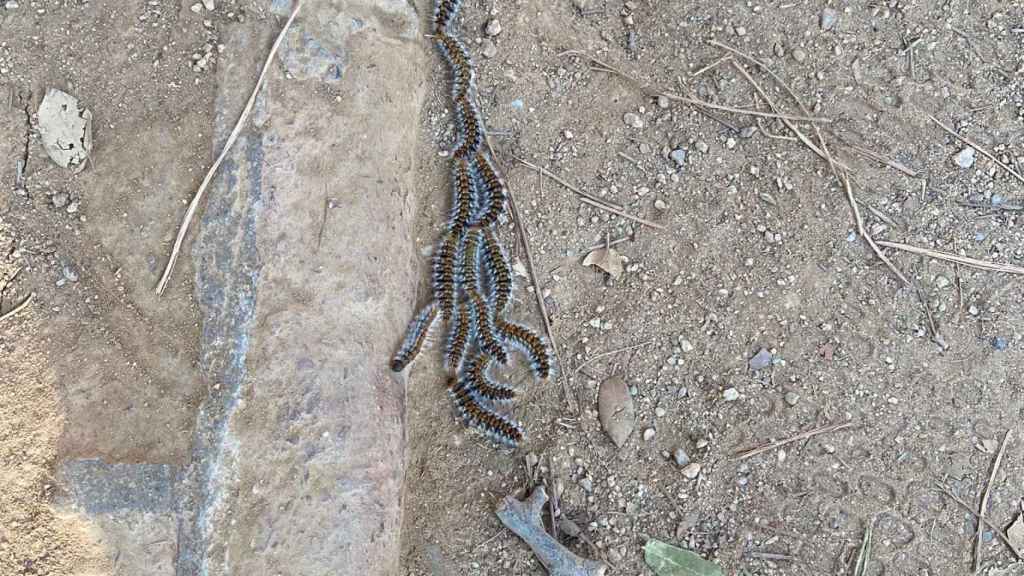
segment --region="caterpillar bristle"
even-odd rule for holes
[[[475,72],[469,52],[461,41],[454,37],[444,33],[439,33],[436,39],[439,51],[448,64],[451,76],[451,95],[453,102],[461,97],[473,98],[475,94]]]
[[[393,372],[401,372],[413,361],[423,348],[436,321],[438,314],[438,307],[436,301],[431,301],[413,318],[408,327],[402,344],[391,360],[390,367]]]
[[[459,129],[462,137],[460,141],[452,152],[453,158],[471,158],[476,155],[483,143],[484,130],[482,117],[475,103],[466,94],[455,99],[455,111]]]
[[[456,234],[460,234],[469,226],[477,194],[476,190],[477,186],[469,164],[465,159],[457,159],[453,164],[452,177],[452,185],[453,193],[452,206],[449,218],[449,230]]]
[[[448,391],[454,405],[460,416],[466,424],[478,430],[491,439],[501,444],[511,447],[517,447],[525,438],[525,434],[520,424],[509,419],[497,413],[480,403],[475,397],[472,385],[465,380],[452,376],[448,379]]]
[[[536,378],[541,381],[548,380],[552,374],[552,360],[551,353],[544,339],[529,328],[515,323],[502,320],[497,320],[496,325],[497,332],[506,342],[520,350],[527,356],[530,368]]]

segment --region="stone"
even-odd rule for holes
[[[767,349],[761,348],[748,362],[749,369],[754,371],[764,369],[771,365],[772,359],[772,355]]]
[[[641,129],[644,125],[642,118],[638,114],[631,112],[629,112],[623,115],[623,120],[626,125],[636,129]]]
[[[691,353],[694,349],[694,345],[684,338],[680,338],[678,341],[678,345],[683,353]]]
[[[785,403],[790,406],[795,406],[798,402],[800,398],[799,394],[793,391],[785,392],[784,399]]]
[[[54,207],[58,208],[62,208],[68,204],[69,200],[69,195],[63,192],[59,192],[54,194],[51,200]]]
[[[498,35],[502,32],[502,28],[499,20],[495,18],[491,18],[486,25],[485,30],[485,34],[488,36],[493,37]]]
[[[656,433],[655,429],[649,427],[644,430],[642,435],[645,442],[649,442],[655,437]]]
[[[489,38],[484,38],[481,43],[481,53],[484,57],[489,59],[495,57],[497,54],[497,47],[495,43]]]
[[[800,48],[797,48],[792,51],[792,57],[796,62],[801,63],[805,61],[807,57],[807,52]]]
[[[970,147],[966,147],[956,154],[953,158],[954,164],[963,169],[969,169],[974,165],[976,158],[976,152],[974,148]]]
[[[203,8],[202,4],[198,2],[196,2],[190,6],[190,10],[194,13],[198,14],[202,12]]]
[[[740,395],[737,389],[733,387],[730,387],[723,391],[723,399],[727,402],[731,402],[735,401],[739,399]]]
[[[819,18],[819,24],[822,30],[826,31],[830,31],[834,29],[838,21],[839,15],[837,11],[830,7],[826,7],[821,11]]]
[[[663,95],[659,95],[657,98],[657,104],[661,109],[665,109],[669,108],[670,104],[669,98]]]
[[[656,407],[654,412],[656,417],[661,418],[665,416],[667,412],[666,412],[665,408],[659,406],[657,407]]]
[[[701,465],[698,463],[690,463],[682,468],[682,474],[687,478],[691,480],[696,479],[699,475],[701,471]]]
[[[202,3],[204,7],[207,11],[213,11],[215,8],[215,4],[214,0],[202,0]]]
[[[674,161],[677,166],[681,167],[685,165],[687,154],[687,150],[680,148],[678,148],[671,151],[669,155],[672,160]]]
[[[689,456],[682,447],[678,447],[674,449],[672,456],[675,463],[681,468],[687,466],[690,462]]]
[[[50,88],[42,101],[37,112],[40,134],[44,149],[53,161],[63,167],[76,166],[85,160],[92,148],[92,114],[88,109],[80,109],[76,98],[62,91]]]
[[[935,283],[936,288],[941,289],[947,288],[951,283],[950,279],[943,275],[937,275],[934,280],[934,285]]]

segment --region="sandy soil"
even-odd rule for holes
[[[481,104],[530,234],[539,285],[519,276],[514,316],[539,328],[533,290],[545,296],[572,402],[561,397],[562,381],[523,390],[515,412],[530,432],[527,444],[515,452],[497,450],[456,422],[446,399],[436,350],[416,363],[408,383],[402,572],[415,575],[544,574],[532,555],[492,514],[498,499],[544,481],[583,536],[562,539],[578,553],[607,560],[620,574],[647,574],[640,549],[650,536],[693,549],[733,574],[846,574],[870,522],[876,536],[869,574],[959,574],[971,569],[974,518],[934,489],[937,482],[976,507],[1000,439],[1013,432],[992,488],[989,517],[1004,529],[1020,513],[1024,460],[1021,279],[891,250],[885,252],[917,288],[906,287],[860,240],[846,195],[828,167],[777,122],[660,101],[567,50],[583,50],[653,87],[732,107],[768,109],[711,38],[759,58],[789,84],[814,115],[832,119],[821,130],[836,158],[851,168],[859,208],[873,236],[999,263],[1024,264],[1021,183],[981,153],[967,169],[955,162],[965,147],[929,120],[931,114],[1020,172],[1024,164],[1024,11],[1013,3],[963,0],[834,4],[836,20],[822,19],[825,2],[465,1],[462,28],[477,61]],[[244,96],[245,76],[262,52],[231,39],[266,40],[279,24],[264,1],[218,0],[214,12],[192,11],[193,2],[21,0],[0,7],[0,315],[34,294],[32,305],[0,324],[0,574],[107,575],[146,565],[154,573],[173,574],[176,544],[161,537],[137,556],[111,545],[149,531],[113,533],[68,511],[69,489],[60,480],[64,463],[94,459],[125,466],[184,467],[193,457],[197,415],[223,383],[202,354],[210,306],[197,302],[194,263],[183,257],[170,293],[158,301],[152,292],[184,205],[210,160],[225,111]],[[426,294],[427,254],[448,206],[445,150],[453,135],[443,68],[428,40],[406,40],[352,53],[359,86],[281,89],[283,101],[330,109],[340,129],[355,110],[402,111],[383,125],[362,117],[356,130],[410,139],[416,115],[390,93],[363,92],[381,66],[389,83],[408,78],[407,100],[419,99],[418,57],[429,63],[415,160],[389,149],[387,159],[353,155],[340,167],[329,156],[300,167],[316,187],[364,169],[368,194],[416,164],[416,187],[385,186],[391,204],[418,202],[412,247],[393,228],[370,244],[380,254],[419,254],[419,294]],[[78,175],[53,166],[40,148],[32,114],[50,86],[75,94],[96,117],[96,150]],[[299,260],[264,236],[258,245],[285,278],[309,274],[267,303],[297,303],[333,313],[315,325],[322,331],[349,300],[315,300],[303,286],[324,269],[344,274],[322,255]],[[625,378],[637,408],[636,428],[619,450],[601,431],[595,407],[598,386],[612,375]],[[573,184],[666,227],[656,231],[581,204],[568,190],[512,161],[513,154],[544,167]],[[308,205],[292,199],[290,221],[260,220],[263,231],[303,231],[284,246],[309,247],[326,202],[317,192]],[[228,543],[256,570],[296,568],[301,560],[273,560],[272,530],[244,532]],[[243,412],[250,447],[270,445],[272,414],[305,414],[284,402]],[[628,262],[617,281],[580,263],[589,249],[609,238]],[[846,420],[854,426],[738,461],[736,451]],[[289,489],[289,477],[256,466],[240,482],[252,507],[287,505],[259,495],[257,477],[277,478],[275,495]],[[983,531],[983,573],[999,574],[1013,559],[990,531]],[[750,72],[791,115],[800,112],[770,76]],[[328,427],[318,421],[288,437],[300,453]],[[380,309],[388,333],[399,330],[411,304]],[[404,34],[389,11],[361,14],[395,37]],[[330,125],[296,123],[290,129],[326,141]],[[384,283],[403,282],[409,265],[387,265]],[[368,217],[361,228],[336,232],[342,240],[382,228]],[[372,345],[359,353],[384,367],[388,350]],[[700,470],[690,479],[673,456],[679,450]],[[300,354],[265,339],[253,350]],[[754,371],[749,362],[763,348],[772,360]],[[871,150],[905,171],[871,160],[856,148]],[[336,380],[294,380],[314,391]],[[502,26],[493,38],[483,32],[492,17]],[[256,367],[278,366],[276,358],[253,357]],[[333,275],[323,289],[351,286]],[[514,227],[506,221],[502,235],[511,246]],[[344,245],[326,254],[347,258]],[[249,551],[257,539],[271,550]]]
[[[478,63],[481,103],[530,232],[539,285],[520,277],[516,316],[540,327],[532,290],[545,293],[566,377],[582,410],[576,415],[561,398],[560,385],[524,389],[515,411],[532,438],[516,453],[497,451],[453,421],[435,359],[416,366],[410,391],[411,455],[404,555],[409,574],[543,574],[529,551],[492,514],[498,499],[542,481],[561,495],[561,514],[583,529],[585,538],[567,538],[573,550],[609,561],[622,574],[649,574],[640,549],[650,536],[695,549],[733,574],[847,574],[868,523],[874,522],[875,545],[870,574],[951,574],[969,571],[975,524],[970,515],[933,489],[938,481],[976,507],[999,442],[1009,428],[1013,433],[992,489],[989,516],[1004,528],[1019,514],[1024,451],[1021,435],[1021,279],[893,251],[886,253],[919,289],[929,309],[859,240],[848,199],[827,166],[780,124],[722,112],[710,114],[645,96],[636,86],[564,51],[583,50],[654,87],[724,105],[768,109],[711,38],[759,58],[788,83],[813,114],[833,120],[821,129],[837,159],[851,167],[859,209],[873,237],[1019,266],[1024,252],[1017,211],[990,208],[1021,203],[1021,183],[981,154],[969,169],[953,162],[964,147],[927,118],[931,114],[1020,171],[1024,165],[1024,35],[1021,8],[997,3],[932,2],[835,5],[835,22],[823,22],[823,2],[467,2],[463,27]],[[595,410],[598,385],[615,374],[627,379],[637,408],[636,430],[621,450],[602,433]],[[441,189],[445,159],[437,157],[452,135],[443,82],[428,97],[421,138],[423,180]],[[512,154],[544,167],[576,186],[668,227],[655,231],[580,204],[570,191],[512,161]],[[618,281],[580,263],[585,254],[606,239],[629,239],[616,247],[629,261]],[[854,426],[740,461],[737,451],[845,420]],[[443,218],[445,195],[425,193],[418,247],[428,247]],[[986,530],[981,568],[995,570],[1014,559]],[[756,81],[792,115],[801,112],[771,78],[751,70]],[[673,459],[678,448],[701,470],[692,480]],[[906,167],[914,177],[865,157],[854,145]],[[763,348],[771,354],[768,367],[752,371],[748,363]],[[499,20],[501,33],[489,39],[484,29],[491,18]],[[435,56],[432,77],[444,81],[442,63]],[[531,477],[524,462],[536,458],[541,464]],[[931,321],[944,347],[931,338]]]

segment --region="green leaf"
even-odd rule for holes
[[[645,561],[654,571],[659,576],[722,576],[722,571],[720,567],[713,563],[706,561],[694,552],[676,547],[655,539],[649,539],[644,548]]]

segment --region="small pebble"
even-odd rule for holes
[[[663,95],[659,95],[657,99],[657,103],[660,109],[667,109],[670,105],[670,101],[667,97]]]
[[[742,26],[734,27],[734,31],[736,35],[741,37],[746,36],[747,32],[746,28]]]
[[[740,395],[737,389],[732,387],[726,389],[723,393],[723,399],[728,402],[732,402],[738,400]]]
[[[593,481],[589,475],[579,480],[579,485],[585,492],[590,493],[593,491]]]
[[[663,417],[666,415],[666,411],[662,406],[661,408],[660,406],[655,408],[655,416],[659,418]]]
[[[704,438],[700,438],[695,444],[698,449],[702,449],[706,448],[709,444],[708,440]]]
[[[708,144],[702,141],[698,141],[695,146],[700,153],[704,154],[708,152],[709,148]]]
[[[682,474],[687,478],[692,480],[697,478],[701,471],[701,465],[698,463],[691,463],[682,468]]]
[[[654,206],[656,210],[660,211],[664,211],[666,210],[668,206],[667,205],[664,201],[660,199],[656,199],[654,203]]]
[[[655,428],[646,428],[643,432],[642,436],[644,441],[647,442],[653,439],[656,433]]]
[[[192,12],[197,14],[202,12],[204,6],[200,3],[198,2],[191,5],[190,9]]]
[[[830,7],[826,7],[821,11],[819,19],[819,23],[822,30],[829,31],[833,30],[838,20],[838,12],[834,9]]]
[[[502,29],[501,25],[498,19],[494,18],[487,23],[485,30],[485,35],[493,37],[498,35],[501,33]]]
[[[680,338],[678,341],[678,345],[683,353],[691,353],[694,349],[694,345],[684,338]]]
[[[796,405],[800,399],[800,395],[795,392],[791,391],[784,394],[784,400],[786,404],[792,407]]]
[[[954,163],[961,168],[966,169],[970,168],[974,165],[976,158],[976,153],[973,147],[968,147],[961,150],[953,159]]]
[[[672,456],[675,463],[680,467],[684,467],[690,463],[689,457],[685,450],[681,447],[677,447],[673,452]]]
[[[735,148],[737,141],[733,138],[731,137],[727,139],[726,144],[726,148],[731,150],[731,149]]]
[[[762,347],[748,362],[749,369],[754,371],[763,369],[768,367],[772,361],[772,354]]]
[[[63,277],[68,281],[72,282],[76,282],[79,280],[79,276],[77,272],[73,268],[69,266],[65,266],[62,271]]]
[[[626,125],[638,129],[643,128],[644,123],[641,117],[637,113],[629,112],[623,115],[623,120]]]
[[[1008,342],[1006,338],[999,336],[997,336],[992,339],[992,346],[997,350],[1002,351],[1008,349]]]
[[[207,11],[213,11],[215,8],[215,4],[214,0],[202,0],[202,3],[204,7]]]
[[[672,160],[676,163],[676,165],[681,167],[685,165],[687,153],[685,149],[678,148],[671,151],[669,155]]]
[[[59,192],[53,195],[52,200],[53,206],[57,208],[62,208],[68,204],[69,200],[69,195],[63,192]]]
[[[497,54],[497,47],[495,43],[489,38],[484,38],[481,43],[481,52],[484,57],[489,59],[495,57]]]
[[[19,7],[19,3],[17,1],[13,0],[9,0],[4,4],[4,8],[8,10],[13,10],[18,8]]]
[[[949,286],[951,283],[950,279],[942,275],[937,275],[934,280],[935,286],[940,289],[943,289]]]
[[[77,213],[79,208],[79,203],[76,201],[72,201],[67,207],[66,209],[67,213],[72,214]]]
[[[796,62],[801,63],[805,61],[807,57],[807,53],[803,49],[797,48],[792,51],[793,58]]]

